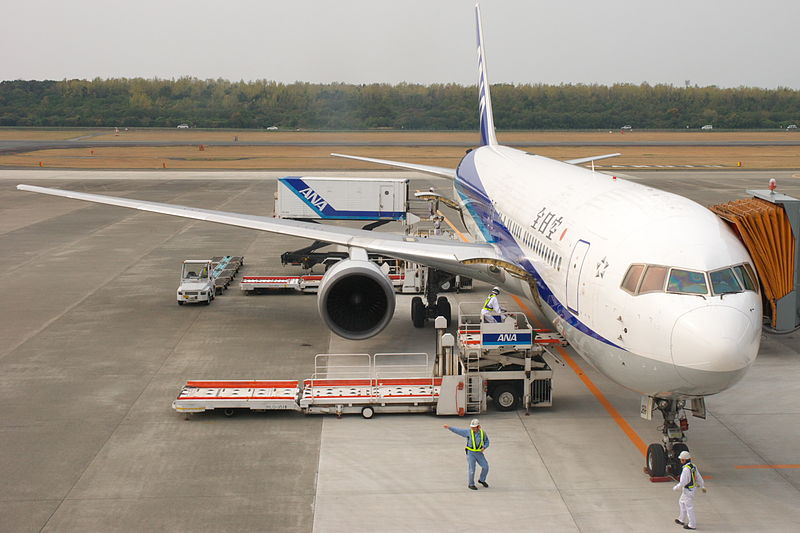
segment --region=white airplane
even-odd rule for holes
[[[454,169],[352,156],[342,156],[451,178],[462,217],[475,242],[463,243],[195,208],[23,185],[17,189],[296,236],[346,246],[350,256],[328,270],[319,289],[318,305],[321,316],[332,331],[346,338],[361,339],[376,335],[388,324],[394,312],[394,292],[388,277],[367,257],[367,252],[383,254],[485,281],[530,300],[586,361],[611,380],[644,396],[647,416],[656,408],[664,415],[663,444],[652,444],[646,457],[652,475],[661,475],[686,446],[683,423],[675,422],[689,400],[696,415],[706,415],[702,397],[721,392],[739,381],[754,361],[759,348],[762,312],[758,281],[748,252],[731,230],[713,212],[685,198],[575,165],[617,154],[561,162],[499,145],[495,133],[479,9],[476,5],[477,47],[479,74],[480,147],[470,151]],[[434,317],[443,305],[449,316],[449,304],[437,299],[434,291],[424,312]]]

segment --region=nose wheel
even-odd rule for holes
[[[685,400],[655,399],[655,406],[662,414],[665,423],[660,427],[662,434],[662,442],[650,444],[647,450],[645,472],[652,478],[662,478],[669,475],[674,476],[680,475],[681,464],[678,456],[683,451],[688,451],[688,447],[685,442],[687,438],[685,432],[688,428],[688,421],[684,412]]]

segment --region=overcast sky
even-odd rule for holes
[[[228,79],[358,83],[387,82],[476,84],[473,0],[317,0],[142,0],[128,1],[106,0],[0,0],[0,80],[130,77],[173,78],[184,76]],[[669,83],[682,86],[686,79],[697,85],[783,87],[800,88],[800,0],[665,0],[482,0],[481,5],[491,83]]]

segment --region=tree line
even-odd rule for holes
[[[473,130],[478,128],[476,87],[453,84],[345,84],[279,83],[265,80],[233,82],[221,79],[207,80],[186,77],[173,80],[135,78],[49,81],[0,81],[0,126],[103,127],[174,127],[183,123],[202,128],[263,128],[336,130],[384,128],[420,130]],[[682,87],[642,84],[589,85],[583,84],[541,85],[492,85],[495,122],[499,130],[552,129],[613,129],[628,124],[636,128],[659,129],[695,128],[710,123],[716,128],[745,129],[777,128],[800,122],[800,91],[786,88],[770,89],[754,88]]]

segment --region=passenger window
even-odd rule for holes
[[[742,282],[746,290],[758,292],[757,286],[752,268],[749,264],[734,266],[733,268],[738,277]]]
[[[636,290],[638,286],[641,275],[644,270],[644,265],[639,264],[635,264],[630,266],[621,285],[623,289],[632,294],[636,294]]]
[[[742,292],[742,288],[739,282],[730,267],[726,269],[710,272],[709,277],[712,287],[713,294],[718,295],[732,293]]]
[[[667,287],[667,292],[697,294],[707,294],[708,291],[705,276],[702,272],[697,272],[679,269],[672,269],[670,275]]]
[[[653,265],[647,267],[646,271],[639,290],[639,294],[650,292],[660,292],[664,290],[664,281],[666,277],[667,267],[659,266],[651,266]]]

